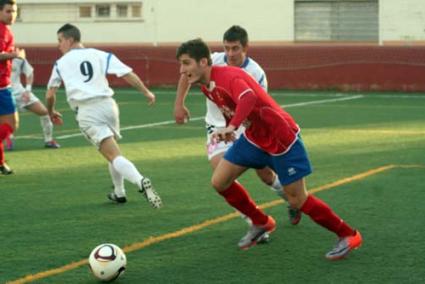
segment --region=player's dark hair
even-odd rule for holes
[[[69,39],[67,38],[71,38],[76,42],[80,42],[81,38],[81,34],[79,29],[75,26],[71,24],[68,23],[64,25],[57,31],[57,34],[62,33],[63,37]]]
[[[176,54],[176,58],[179,59],[183,54],[187,54],[190,57],[194,59],[198,62],[203,58],[207,58],[208,62],[208,66],[212,64],[210,53],[210,51],[207,45],[202,39],[198,38],[196,39],[190,40],[183,43],[178,47]]]
[[[240,26],[236,25],[234,25],[231,27],[224,33],[223,37],[223,41],[233,42],[235,41],[239,41],[243,47],[247,46],[248,42],[248,34],[246,30]]]
[[[4,6],[9,4],[10,5],[15,5],[16,3],[16,1],[14,0],[0,0],[0,9],[1,11],[4,7]]]

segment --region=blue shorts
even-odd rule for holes
[[[250,168],[260,169],[268,166],[276,172],[282,185],[288,185],[308,175],[313,171],[304,145],[300,136],[298,136],[297,141],[292,146],[289,151],[284,154],[275,156],[268,153],[248,142],[243,134],[230,148],[224,155],[224,159],[234,164],[245,167]]]
[[[12,114],[16,112],[16,105],[14,97],[11,93],[10,89],[8,88],[0,90],[0,115],[3,115]]]

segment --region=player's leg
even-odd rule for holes
[[[4,115],[0,115],[0,174],[7,175],[12,174],[13,170],[6,164],[5,157],[3,141],[4,140],[12,135],[15,129],[16,125],[16,120],[15,116],[18,114],[16,113],[12,114]]]
[[[112,163],[108,162],[108,167],[112,181],[113,185],[114,191],[108,194],[107,197],[112,201],[119,203],[124,203],[127,201],[126,196],[126,192],[124,186],[124,179],[122,175],[113,167]]]
[[[0,90],[0,174],[7,175],[13,173],[13,172],[6,163],[5,160],[3,140],[10,136],[14,132],[18,125],[18,114],[16,111],[15,103],[11,93],[8,89]]]
[[[256,204],[251,198],[248,193],[242,185],[236,181],[235,181],[238,176],[246,170],[246,168],[234,164],[224,159],[222,159],[213,174],[211,181],[213,187],[219,194],[223,196],[230,205],[250,218],[255,225],[261,225],[267,223],[267,216],[258,208]]]
[[[106,196],[112,201],[119,203],[126,203],[126,195],[124,187],[124,176],[122,172],[123,171],[121,167],[118,168],[122,170],[117,170],[113,165],[114,160],[121,155],[120,149],[113,136],[111,136],[104,139],[101,143],[99,147],[100,152],[108,161],[108,167],[112,182],[115,190]],[[127,161],[130,165],[130,175],[127,174],[128,170],[126,172],[124,169],[124,174],[126,174],[127,178],[132,178],[133,181],[129,180],[138,187],[140,181],[143,177],[138,171],[132,163],[126,159],[127,158],[122,157],[126,166],[128,166]]]
[[[4,139],[4,146],[5,146],[7,151],[12,151],[14,148],[14,135],[12,134],[8,136]]]
[[[18,113],[24,110],[25,110],[25,103],[27,102],[27,98],[29,98],[23,93],[12,93],[11,95],[13,100],[14,100],[16,110]],[[9,136],[5,138],[4,142],[7,150],[13,150],[15,146],[14,139],[15,138],[13,134],[10,134]]]
[[[110,136],[102,140],[100,144],[99,149],[100,153],[110,162],[116,171],[120,173],[123,177],[132,183],[138,185],[143,178],[142,174],[138,171],[134,164],[122,155],[119,147],[114,137]]]
[[[122,155],[121,154],[119,147],[114,137],[112,136],[103,140],[100,145],[99,150],[104,157],[109,161],[114,172],[111,176],[114,181],[114,174],[117,176],[115,177],[117,184],[119,181],[119,174],[125,179],[138,186],[140,192],[143,193],[149,202],[153,207],[158,208],[162,206],[162,203],[160,197],[154,189],[149,178],[143,176],[138,170],[133,163]],[[115,187],[115,193],[119,195],[120,188]]]
[[[122,155],[116,139],[120,139],[119,115],[118,106],[112,98],[105,98],[83,104],[78,107],[77,119],[81,131],[88,140],[98,147],[101,154],[108,160],[115,171],[125,179],[138,186],[139,190],[153,207],[158,208],[162,205],[161,199],[154,189],[149,178],[142,176],[134,164]],[[114,178],[111,174],[113,180]]]
[[[235,180],[250,166],[251,159],[261,161],[261,157],[256,156],[260,151],[256,153],[251,151],[250,147],[254,147],[244,139],[240,137],[225,154],[225,158],[220,161],[213,174],[212,180],[212,184],[218,193],[224,197],[227,203],[251,219],[252,224],[248,232],[240,241],[238,245],[241,249],[246,249],[256,244],[265,234],[274,230],[276,225],[274,219],[263,212],[249,195],[245,188]]]
[[[213,170],[215,170],[220,161],[223,159],[225,153],[234,143],[217,142],[213,141],[211,135],[216,128],[212,125],[207,125],[207,153],[208,159]],[[241,214],[241,218],[245,220],[250,227],[252,224],[251,219],[242,213],[238,212]],[[268,242],[270,234],[266,233],[261,240],[257,241],[260,243],[264,243]]]
[[[221,144],[221,146],[219,146],[215,147],[216,151],[209,151],[208,154],[208,158],[211,166],[213,170],[215,170],[220,161],[223,159],[225,151],[229,148],[232,143],[228,143],[224,145],[226,143],[222,142],[216,144]],[[249,226],[253,225],[251,219],[244,214],[238,211],[240,214],[242,219],[246,221],[246,222]],[[269,240],[269,235],[267,232],[262,238],[258,240],[258,243],[267,243]],[[212,149],[211,145],[209,145],[208,149]],[[225,149],[223,152],[223,148]]]
[[[337,244],[330,252],[326,254],[326,257],[331,260],[343,258],[352,250],[357,248],[361,245],[362,241],[360,233],[352,228],[333,211],[330,206],[320,199],[308,193],[305,186],[304,178],[285,186],[285,190],[292,205],[292,206],[296,206],[304,213],[308,215],[313,221],[329,230],[333,232],[338,236],[339,240]]]
[[[219,194],[223,196],[229,205],[245,215],[251,220],[252,224],[246,235],[239,241],[238,246],[242,249],[247,249],[254,245],[262,239],[264,235],[274,230],[276,225],[274,220],[272,217],[267,215],[261,210],[250,196],[246,190],[240,183],[235,180],[238,176],[246,170],[246,168],[234,164],[224,159],[222,159],[214,172],[211,183]]]
[[[267,167],[266,167],[262,169],[257,169],[256,172],[257,176],[274,191],[277,195],[283,199],[288,202],[288,199],[285,193],[277,175],[276,174],[271,168]],[[288,205],[288,217],[291,224],[296,225],[300,222],[302,216],[301,211],[297,208],[293,208],[292,206]]]
[[[344,221],[323,201],[307,192],[305,181],[305,177],[312,172],[308,156],[300,137],[292,146],[290,150],[282,156],[272,156],[273,166],[276,170],[283,185],[285,192],[292,207],[299,208],[303,213],[307,215],[315,222],[333,232],[344,242],[345,248],[340,245],[325,256],[330,259],[335,259],[343,257],[351,250],[360,246],[361,242],[361,237],[359,233],[352,228]]]
[[[31,103],[25,106],[26,109],[30,111],[39,116],[40,116],[40,121],[43,133],[45,145],[46,148],[51,148],[53,149],[60,148],[60,146],[53,138],[53,124],[48,114],[47,108],[34,96],[36,95],[31,94],[33,98],[31,99]]]
[[[120,138],[118,112],[118,107],[113,99],[105,99],[96,102],[80,105],[78,109],[77,120],[81,131],[86,138],[97,147],[99,151],[113,167],[116,171],[133,184],[140,186],[140,181],[144,178],[132,163],[122,155],[116,140]]]

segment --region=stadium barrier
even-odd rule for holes
[[[354,45],[297,44],[281,46],[273,45],[264,46],[258,45],[250,46],[249,55],[262,65],[266,72],[268,77],[270,89],[334,89],[346,91],[378,90],[387,91],[425,91],[425,46],[396,46]],[[114,53],[124,62],[132,67],[136,73],[140,75],[148,86],[175,86],[178,79],[179,66],[175,58],[176,46],[136,46],[92,46]],[[47,84],[53,64],[61,56],[56,47],[36,46],[23,46],[27,52],[27,57],[35,69],[35,85],[43,87]],[[111,77],[110,82],[112,86],[126,86],[125,82],[119,78]],[[212,51],[221,51],[220,45],[214,45]]]

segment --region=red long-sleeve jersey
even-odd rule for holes
[[[0,22],[0,51],[1,53],[6,52],[12,52],[14,49],[14,37],[9,27],[2,22]],[[11,60],[3,60],[1,61],[0,62],[0,88],[3,88],[9,86],[11,82],[10,80],[11,74],[11,70],[12,64]]]
[[[200,86],[203,93],[218,106],[226,119],[227,125],[231,124],[237,128],[242,124],[246,127],[245,135],[248,141],[267,152],[273,155],[278,155],[286,152],[295,141],[300,130],[294,119],[277,104],[273,99],[250,75],[240,68],[228,66],[212,66],[209,86]]]

